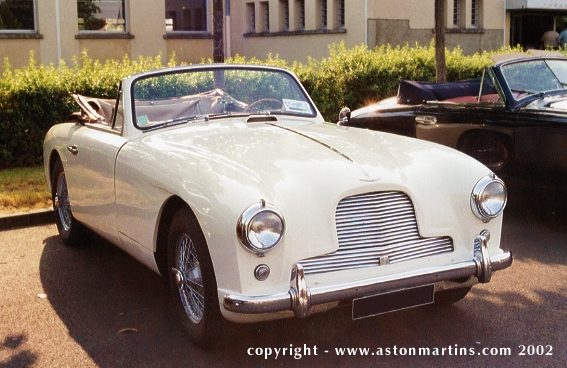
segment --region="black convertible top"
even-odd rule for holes
[[[447,83],[424,82],[404,80],[400,80],[397,98],[398,104],[412,105],[421,104],[430,101],[441,101],[457,97],[466,96],[475,96],[479,93],[481,78]]]

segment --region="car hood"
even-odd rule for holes
[[[421,176],[426,168],[442,170],[439,166],[444,161],[459,165],[472,165],[485,172],[484,167],[457,151],[432,143],[379,132],[299,120],[284,120],[271,122],[249,123],[238,118],[227,121],[212,122],[167,130],[141,139],[148,147],[157,151],[166,151],[169,158],[175,157],[180,163],[185,161],[190,166],[200,159],[216,170],[231,171],[231,177],[258,184],[266,183],[268,188],[273,188],[273,182],[297,176],[294,180],[314,182],[345,179],[366,182],[385,181],[409,184],[411,176]]]
[[[523,108],[536,111],[549,112],[554,113],[554,112],[563,114],[567,112],[567,95],[551,95],[536,99],[528,104]]]
[[[204,207],[215,208],[217,203],[232,207],[231,215],[262,199],[282,208],[295,209],[294,201],[308,201],[310,206],[327,214],[332,213],[341,199],[350,195],[374,191],[398,190],[406,193],[417,203],[417,197],[447,201],[447,195],[459,201],[450,204],[455,211],[461,211],[463,206],[468,207],[470,192],[475,183],[490,171],[480,163],[457,151],[433,143],[386,133],[293,119],[270,122],[246,123],[246,119],[230,119],[165,130],[142,138],[137,149],[153,159],[152,164],[160,167],[155,171],[179,180],[164,180],[156,177],[156,185],[167,183],[178,186],[164,189],[173,193],[186,192],[195,197],[206,198],[214,203],[202,203]],[[433,200],[427,206],[435,207],[438,203]]]
[[[567,110],[567,96],[563,96],[559,97],[551,98],[544,99],[535,105],[538,106],[542,106],[548,109],[555,111],[562,112],[566,112]]]

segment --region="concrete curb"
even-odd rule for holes
[[[20,228],[40,225],[52,223],[54,222],[54,217],[52,209],[41,209],[39,210],[35,210],[28,212],[10,214],[0,215],[0,231],[10,230]]]

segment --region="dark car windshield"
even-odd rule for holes
[[[567,60],[562,60],[550,59],[548,60],[531,60],[508,64],[501,67],[501,71],[512,94],[516,100],[520,100],[530,95],[566,89],[567,84]]]
[[[315,116],[315,110],[295,78],[286,72],[275,69],[227,67],[223,68],[170,70],[163,73],[146,76],[135,81],[132,88],[133,107],[136,126],[142,129],[155,128],[200,119],[217,119],[224,116],[258,114],[279,114],[309,116]]]

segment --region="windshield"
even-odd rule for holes
[[[567,60],[562,60],[551,59],[547,60],[538,60],[526,61],[504,65],[501,68],[502,73],[513,95],[515,100],[520,100],[530,95],[566,89],[567,83]]]
[[[317,113],[295,78],[283,71],[271,69],[227,67],[225,68],[170,71],[141,78],[135,81],[132,88],[132,94],[135,124],[141,130],[201,119],[209,119],[232,115],[275,114],[296,115],[314,117]]]

